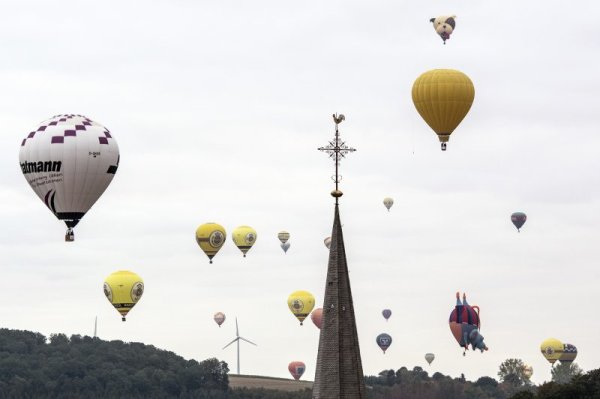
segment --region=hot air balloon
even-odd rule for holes
[[[432,353],[429,353],[425,354],[425,359],[428,363],[430,366],[431,364],[435,358],[435,355]]]
[[[64,221],[68,229],[65,237],[66,241],[74,241],[74,228],[104,192],[112,180],[118,168],[120,158],[118,145],[109,130],[84,116],[70,114],[55,116],[43,122],[22,140],[19,156],[20,167],[26,180],[38,196],[58,219]]]
[[[378,345],[382,350],[385,355],[386,350],[390,347],[390,346],[392,342],[392,338],[389,334],[385,333],[384,333],[377,335],[376,341]]]
[[[226,232],[223,226],[216,223],[206,223],[199,226],[195,232],[196,242],[209,258],[209,261],[212,265],[212,260],[224,244],[226,237]]]
[[[446,145],[450,136],[466,115],[471,107],[474,97],[474,87],[469,77],[460,71],[447,69],[439,69],[426,72],[417,78],[413,85],[412,92],[413,103],[421,116],[438,136],[442,150],[446,151]]]
[[[382,312],[383,317],[387,320],[386,321],[391,317],[392,313],[393,312],[389,309],[384,309]]]
[[[436,18],[431,18],[430,21],[433,25],[436,32],[442,39],[444,43],[449,39],[451,34],[452,34],[456,24],[455,20],[457,16],[453,15],[451,16],[440,16]]]
[[[521,212],[516,212],[511,215],[511,220],[519,232],[520,232],[520,228],[523,226],[527,219],[527,217],[525,213]]]
[[[533,374],[533,370],[532,366],[529,365],[525,365],[523,369],[523,376],[524,374],[525,378],[530,379]]]
[[[384,206],[387,208],[388,212],[392,206],[394,202],[395,201],[391,198],[389,197],[385,197],[383,201]]]
[[[324,239],[324,243],[327,249],[330,249],[331,243],[331,237],[328,237]]]
[[[461,303],[458,291],[456,294],[456,304],[455,308],[451,313],[449,319],[449,326],[454,337],[460,346],[464,348],[463,355],[465,355],[469,345],[471,345],[473,350],[478,349],[482,352],[489,350],[483,341],[484,337],[479,332],[480,327],[479,306],[469,306],[466,300],[466,294],[463,294],[463,302]]]
[[[306,291],[299,290],[292,293],[288,298],[288,306],[290,310],[296,317],[300,322],[301,326],[305,318],[310,314],[314,307],[315,303],[314,296],[310,292]]]
[[[284,244],[288,241],[290,237],[290,233],[289,233],[286,231],[282,231],[278,233],[278,239],[282,242],[280,243]]]
[[[126,316],[131,309],[135,306],[142,296],[144,291],[144,284],[142,278],[138,275],[130,271],[118,271],[109,275],[105,280],[103,289],[106,297],[122,316],[122,321],[126,321]]]
[[[322,325],[322,315],[323,309],[321,308],[316,308],[318,309],[314,309],[311,314],[311,319],[315,326],[321,329]]]
[[[226,319],[226,318],[225,314],[221,312],[216,312],[218,313],[215,313],[213,318],[216,323],[217,323],[219,327],[223,324]]]
[[[559,360],[563,354],[564,346],[562,342],[554,338],[549,338],[544,341],[540,344],[540,349],[544,357],[552,364]]]
[[[563,352],[559,359],[560,363],[572,363],[575,359],[576,358],[578,353],[577,349],[574,345],[566,343],[563,347]]]
[[[288,367],[289,373],[293,376],[295,380],[299,380],[305,371],[306,367],[304,363],[300,361],[294,361],[290,363],[289,363]]]
[[[240,226],[233,230],[232,237],[235,244],[242,252],[244,257],[246,257],[246,254],[254,244],[257,238],[257,234],[255,230],[248,226]]]
[[[286,242],[281,244],[280,245],[283,250],[286,254],[291,245],[290,242]]]

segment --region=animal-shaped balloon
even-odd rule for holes
[[[25,178],[37,195],[57,218],[67,225],[66,241],[74,241],[74,228],[104,192],[114,177],[119,165],[119,147],[108,129],[84,116],[70,114],[68,115],[57,115],[43,122],[22,140],[19,155],[20,167]]]
[[[385,333],[384,333],[377,335],[376,341],[378,345],[382,350],[385,355],[386,350],[390,347],[392,342],[392,338],[389,334]]]
[[[520,232],[520,227],[521,229],[527,219],[527,217],[525,213],[521,212],[514,212],[511,216],[511,220],[519,232]]]
[[[436,32],[442,39],[445,45],[446,40],[448,40],[453,32],[456,24],[455,20],[457,16],[453,15],[451,16],[440,16],[436,18],[431,18],[430,21],[433,25]]]
[[[225,314],[221,312],[216,312],[213,318],[216,323],[217,323],[219,327],[223,324],[226,319],[226,318]]]
[[[482,352],[489,350],[484,342],[484,338],[479,331],[480,327],[479,306],[469,306],[466,300],[466,294],[463,294],[463,300],[461,304],[459,292],[456,292],[456,304],[455,309],[451,312],[449,320],[449,325],[452,333],[459,345],[464,348],[463,356],[465,355],[469,345],[471,345],[473,350],[478,349]]]

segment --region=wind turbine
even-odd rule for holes
[[[223,350],[232,344],[237,341],[237,374],[240,375],[240,340],[242,340],[256,346],[258,345],[240,336],[238,327],[237,316],[236,318],[236,338],[234,339],[224,347],[223,346]]]

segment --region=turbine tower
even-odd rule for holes
[[[223,350],[235,342],[237,342],[237,374],[240,375],[240,340],[242,340],[253,345],[257,346],[258,345],[254,343],[245,338],[240,336],[238,327],[237,316],[236,318],[236,338],[234,339],[224,347],[223,346]]]

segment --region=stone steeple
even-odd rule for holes
[[[343,194],[338,188],[339,179],[338,170],[340,157],[355,150],[345,145],[339,138],[338,125],[344,119],[343,115],[333,115],[336,123],[336,136],[329,146],[319,150],[327,151],[336,162],[336,173],[335,177],[336,189],[331,193],[336,199],[324,300],[316,372],[313,388],[312,399],[366,399],[366,395],[355,316],[342,230],[339,212],[339,199]]]

